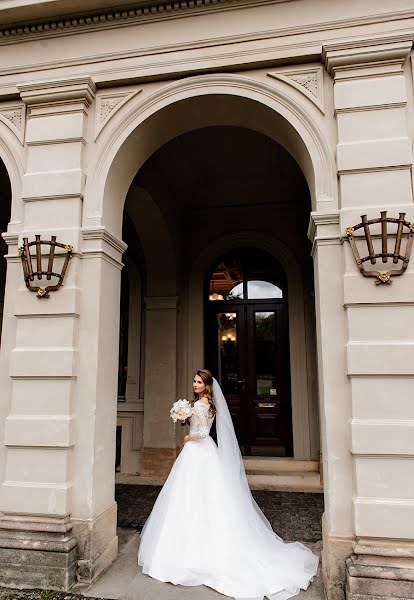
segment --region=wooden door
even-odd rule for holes
[[[235,429],[243,455],[292,456],[292,446],[289,353],[286,306],[285,301],[259,301],[231,302],[218,302],[208,308],[205,336],[206,346],[206,363],[220,382],[232,416]]]

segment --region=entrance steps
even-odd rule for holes
[[[294,491],[313,492],[322,492],[322,485],[319,470],[319,461],[313,461],[296,460],[292,458],[266,457],[250,457],[243,457],[243,459],[249,485],[254,490]]]
[[[319,461],[305,461],[289,458],[248,456],[243,458],[249,485],[252,490],[314,492],[318,493],[323,491],[319,469]],[[167,477],[152,477],[129,474],[116,473],[116,483],[135,485],[163,485]]]

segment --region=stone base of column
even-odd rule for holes
[[[347,558],[352,554],[354,538],[350,538],[330,535],[327,530],[325,513],[322,518],[322,535],[323,539],[322,562],[322,570],[325,593],[327,600],[345,600],[346,564]]]
[[[114,503],[99,515],[93,518],[85,520],[72,518],[74,531],[78,542],[79,556],[77,574],[78,581],[82,583],[91,583],[114,561],[118,553],[118,539],[116,530],[117,522],[117,505]]]
[[[347,559],[347,573],[346,584],[347,600],[412,600],[414,596],[414,544],[393,542],[381,542],[377,540],[372,542],[364,543],[360,541],[354,546],[354,554]]]
[[[151,477],[167,477],[175,460],[179,453],[179,448],[153,448],[145,447],[142,449],[141,460],[141,470],[140,475]]]
[[[77,541],[72,532],[72,524],[69,518],[32,517],[15,515],[2,515],[0,522],[0,586],[23,589],[32,588],[49,589],[67,592],[76,581],[76,576],[78,552]]]

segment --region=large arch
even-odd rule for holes
[[[129,110],[101,137],[96,159],[91,167],[85,192],[83,223],[85,227],[106,226],[116,237],[121,235],[123,206],[129,187],[136,172],[155,151],[171,139],[187,131],[215,124],[228,124],[250,128],[265,134],[285,147],[300,166],[307,180],[312,198],[312,206],[315,211],[319,200],[336,202],[337,190],[333,155],[318,125],[306,110],[289,93],[289,86],[282,82],[275,82],[272,86],[244,76],[220,74],[192,77],[167,85],[140,102],[140,95],[131,100]]]

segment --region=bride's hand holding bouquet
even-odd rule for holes
[[[188,423],[193,411],[190,403],[185,399],[180,399],[174,403],[170,411],[170,415],[174,422],[180,421],[180,425],[184,425]]]
[[[191,417],[193,410],[189,402],[185,399],[180,399],[174,403],[170,411],[170,415],[174,422],[179,421],[181,425],[189,424],[189,418]],[[186,435],[184,439],[184,444],[191,439],[191,435]]]

